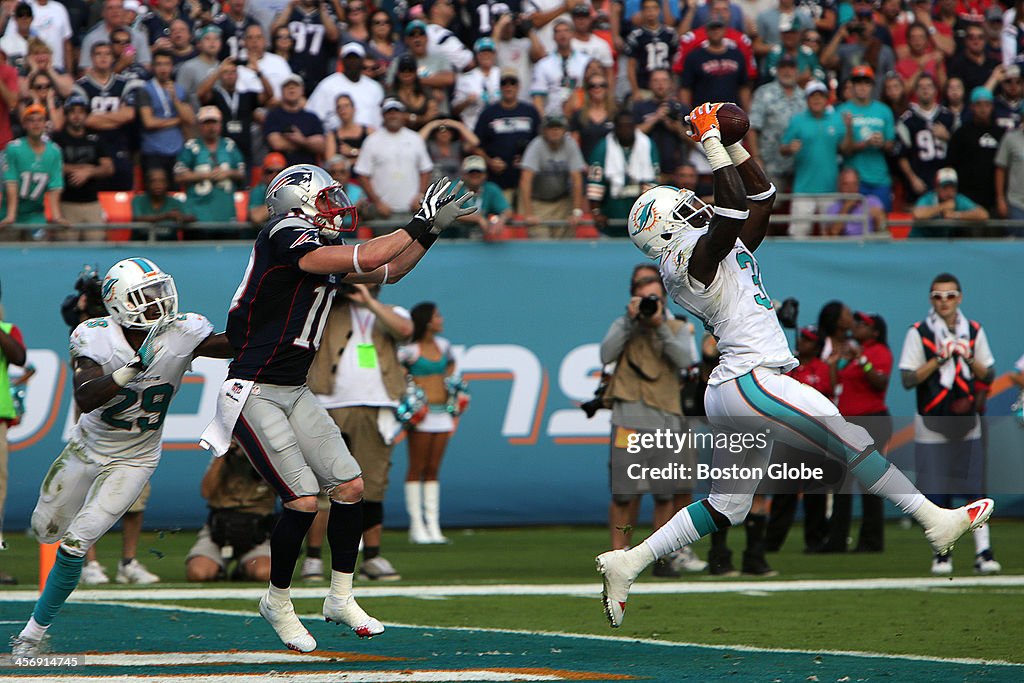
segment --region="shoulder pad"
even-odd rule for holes
[[[316,227],[310,220],[302,216],[292,214],[279,219],[270,226],[270,236],[272,236],[282,229],[287,230],[300,230],[305,231]]]

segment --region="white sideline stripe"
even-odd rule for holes
[[[1000,575],[950,578],[930,577],[814,580],[744,581],[704,581],[669,583],[639,583],[631,587],[631,595],[742,593],[747,591],[774,592],[855,590],[895,590],[955,587],[1024,587],[1024,576]],[[357,586],[357,595],[362,598],[406,597],[410,598],[484,596],[593,596],[600,594],[602,587],[600,583],[574,584],[526,584],[399,586]],[[258,600],[265,592],[265,588],[198,588],[162,589],[148,586],[143,589],[94,588],[74,591],[70,601],[130,600],[162,601],[239,599]],[[0,591],[0,601],[34,602],[40,594],[33,590]],[[324,598],[327,588],[301,587],[290,590],[293,599]]]
[[[388,683],[394,681],[420,683],[471,682],[560,681],[570,680],[559,676],[485,670],[394,670],[390,671],[342,672],[325,671],[314,673],[278,672],[274,675],[262,673],[176,675],[172,676],[155,676],[151,674],[103,676],[74,675],[75,679],[92,683],[137,683],[141,681],[149,683],[265,683],[270,679],[298,683]],[[0,683],[23,683],[34,679],[24,676],[0,676]],[[78,669],[64,669],[70,673]]]
[[[536,631],[479,627],[451,627],[396,623],[388,623],[385,628],[405,628],[423,630],[482,632],[581,639],[614,642],[635,642],[664,647],[694,647],[717,650],[725,652],[738,651],[757,653],[772,653],[845,656],[874,659],[895,659],[926,662],[1015,667],[1024,667],[1023,663],[973,658],[947,658],[922,655],[898,654],[864,651],[830,650],[812,650],[698,643],[660,640],[627,636],[609,636],[553,631]],[[98,604],[164,611],[177,611],[246,617],[251,618],[255,613],[222,609],[110,601],[105,601]],[[299,615],[301,619],[322,621],[322,614]]]

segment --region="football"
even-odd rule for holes
[[[742,140],[749,128],[750,124],[749,119],[745,112],[739,107],[732,103],[726,103],[718,110],[717,117],[720,124],[722,143],[726,145],[730,145]]]

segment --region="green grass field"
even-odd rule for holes
[[[718,579],[704,575],[688,575],[681,579],[642,578],[631,599],[623,628],[609,629],[601,613],[593,557],[607,546],[607,531],[597,528],[552,528],[453,530],[449,546],[411,546],[401,532],[386,532],[383,552],[403,575],[401,583],[372,585],[376,589],[424,586],[424,591],[408,590],[403,594],[360,598],[361,605],[388,624],[582,634],[742,648],[749,647],[806,652],[847,651],[944,659],[964,659],[1024,663],[1021,637],[1024,632],[1024,579],[1012,576],[1024,573],[1024,522],[997,520],[992,526],[993,544],[1004,569],[1002,581],[974,581],[972,541],[965,538],[954,552],[955,573],[953,579],[880,589],[862,580],[887,578],[904,580],[929,578],[930,554],[920,531],[891,524],[886,529],[887,552],[879,554],[803,555],[801,530],[795,527],[783,552],[768,557],[780,575],[769,580],[753,578]],[[256,584],[232,583],[207,584],[201,595],[165,601],[158,592],[161,588],[197,588],[184,582],[184,558],[195,532],[145,533],[138,556],[164,580],[156,587],[105,587],[104,600],[130,600],[144,605],[255,613],[256,599],[232,594],[231,588],[256,588]],[[20,593],[36,585],[37,559],[33,540],[15,534],[1,558],[3,570],[21,578]],[[925,678],[909,672],[896,680],[1024,680],[1024,667],[983,668],[965,677]],[[99,543],[100,558],[112,576],[121,539],[113,534]],[[295,600],[297,613],[317,615],[322,599],[300,597]],[[447,586],[478,586],[479,596],[433,595]],[[508,594],[507,584],[531,584],[550,593],[542,595]],[[729,542],[737,556],[742,550],[743,530],[735,530]],[[707,552],[706,541],[695,546],[702,558]],[[831,581],[804,586],[793,581]],[[297,580],[294,587],[317,587]],[[261,622],[252,626],[269,631]]]

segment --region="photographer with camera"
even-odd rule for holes
[[[871,2],[858,1],[855,5],[855,18],[840,26],[821,55],[821,64],[827,69],[838,70],[841,83],[845,84],[852,76],[854,67],[869,66],[874,74],[886,74],[895,69],[896,57],[891,47],[881,41],[877,34]],[[873,84],[872,99],[880,99],[883,82],[872,77]]]
[[[229,578],[235,580],[268,582],[270,575],[270,533],[276,521],[275,511],[276,497],[275,492],[252,467],[237,441],[233,441],[224,457],[212,459],[201,483],[200,492],[210,508],[207,522],[199,532],[197,540],[186,556],[186,575],[189,582],[206,582]],[[228,566],[233,560],[237,560],[237,567],[229,575]]]
[[[650,74],[648,82],[652,99],[637,101],[633,106],[634,117],[638,123],[637,128],[651,139],[658,151],[663,178],[667,179],[684,160],[684,153],[689,151],[689,140],[682,120],[687,113],[679,101],[673,97],[674,85],[669,69],[654,69]]]
[[[612,499],[609,509],[609,528],[613,549],[628,547],[641,495],[649,491],[654,497],[654,530],[660,527],[692,499],[693,481],[644,481],[630,479],[626,471],[633,462],[660,468],[674,462],[693,468],[696,462],[695,450],[687,447],[677,454],[668,449],[647,449],[636,455],[628,453],[627,445],[633,435],[665,430],[681,435],[686,429],[681,403],[681,373],[695,361],[697,355],[691,326],[671,314],[666,307],[666,292],[659,273],[648,264],[634,268],[626,313],[613,322],[600,346],[600,357],[603,364],[616,364],[602,398],[612,411],[611,470]],[[700,572],[707,566],[686,546],[670,557],[664,558],[654,565],[654,576],[678,577],[678,568]]]

